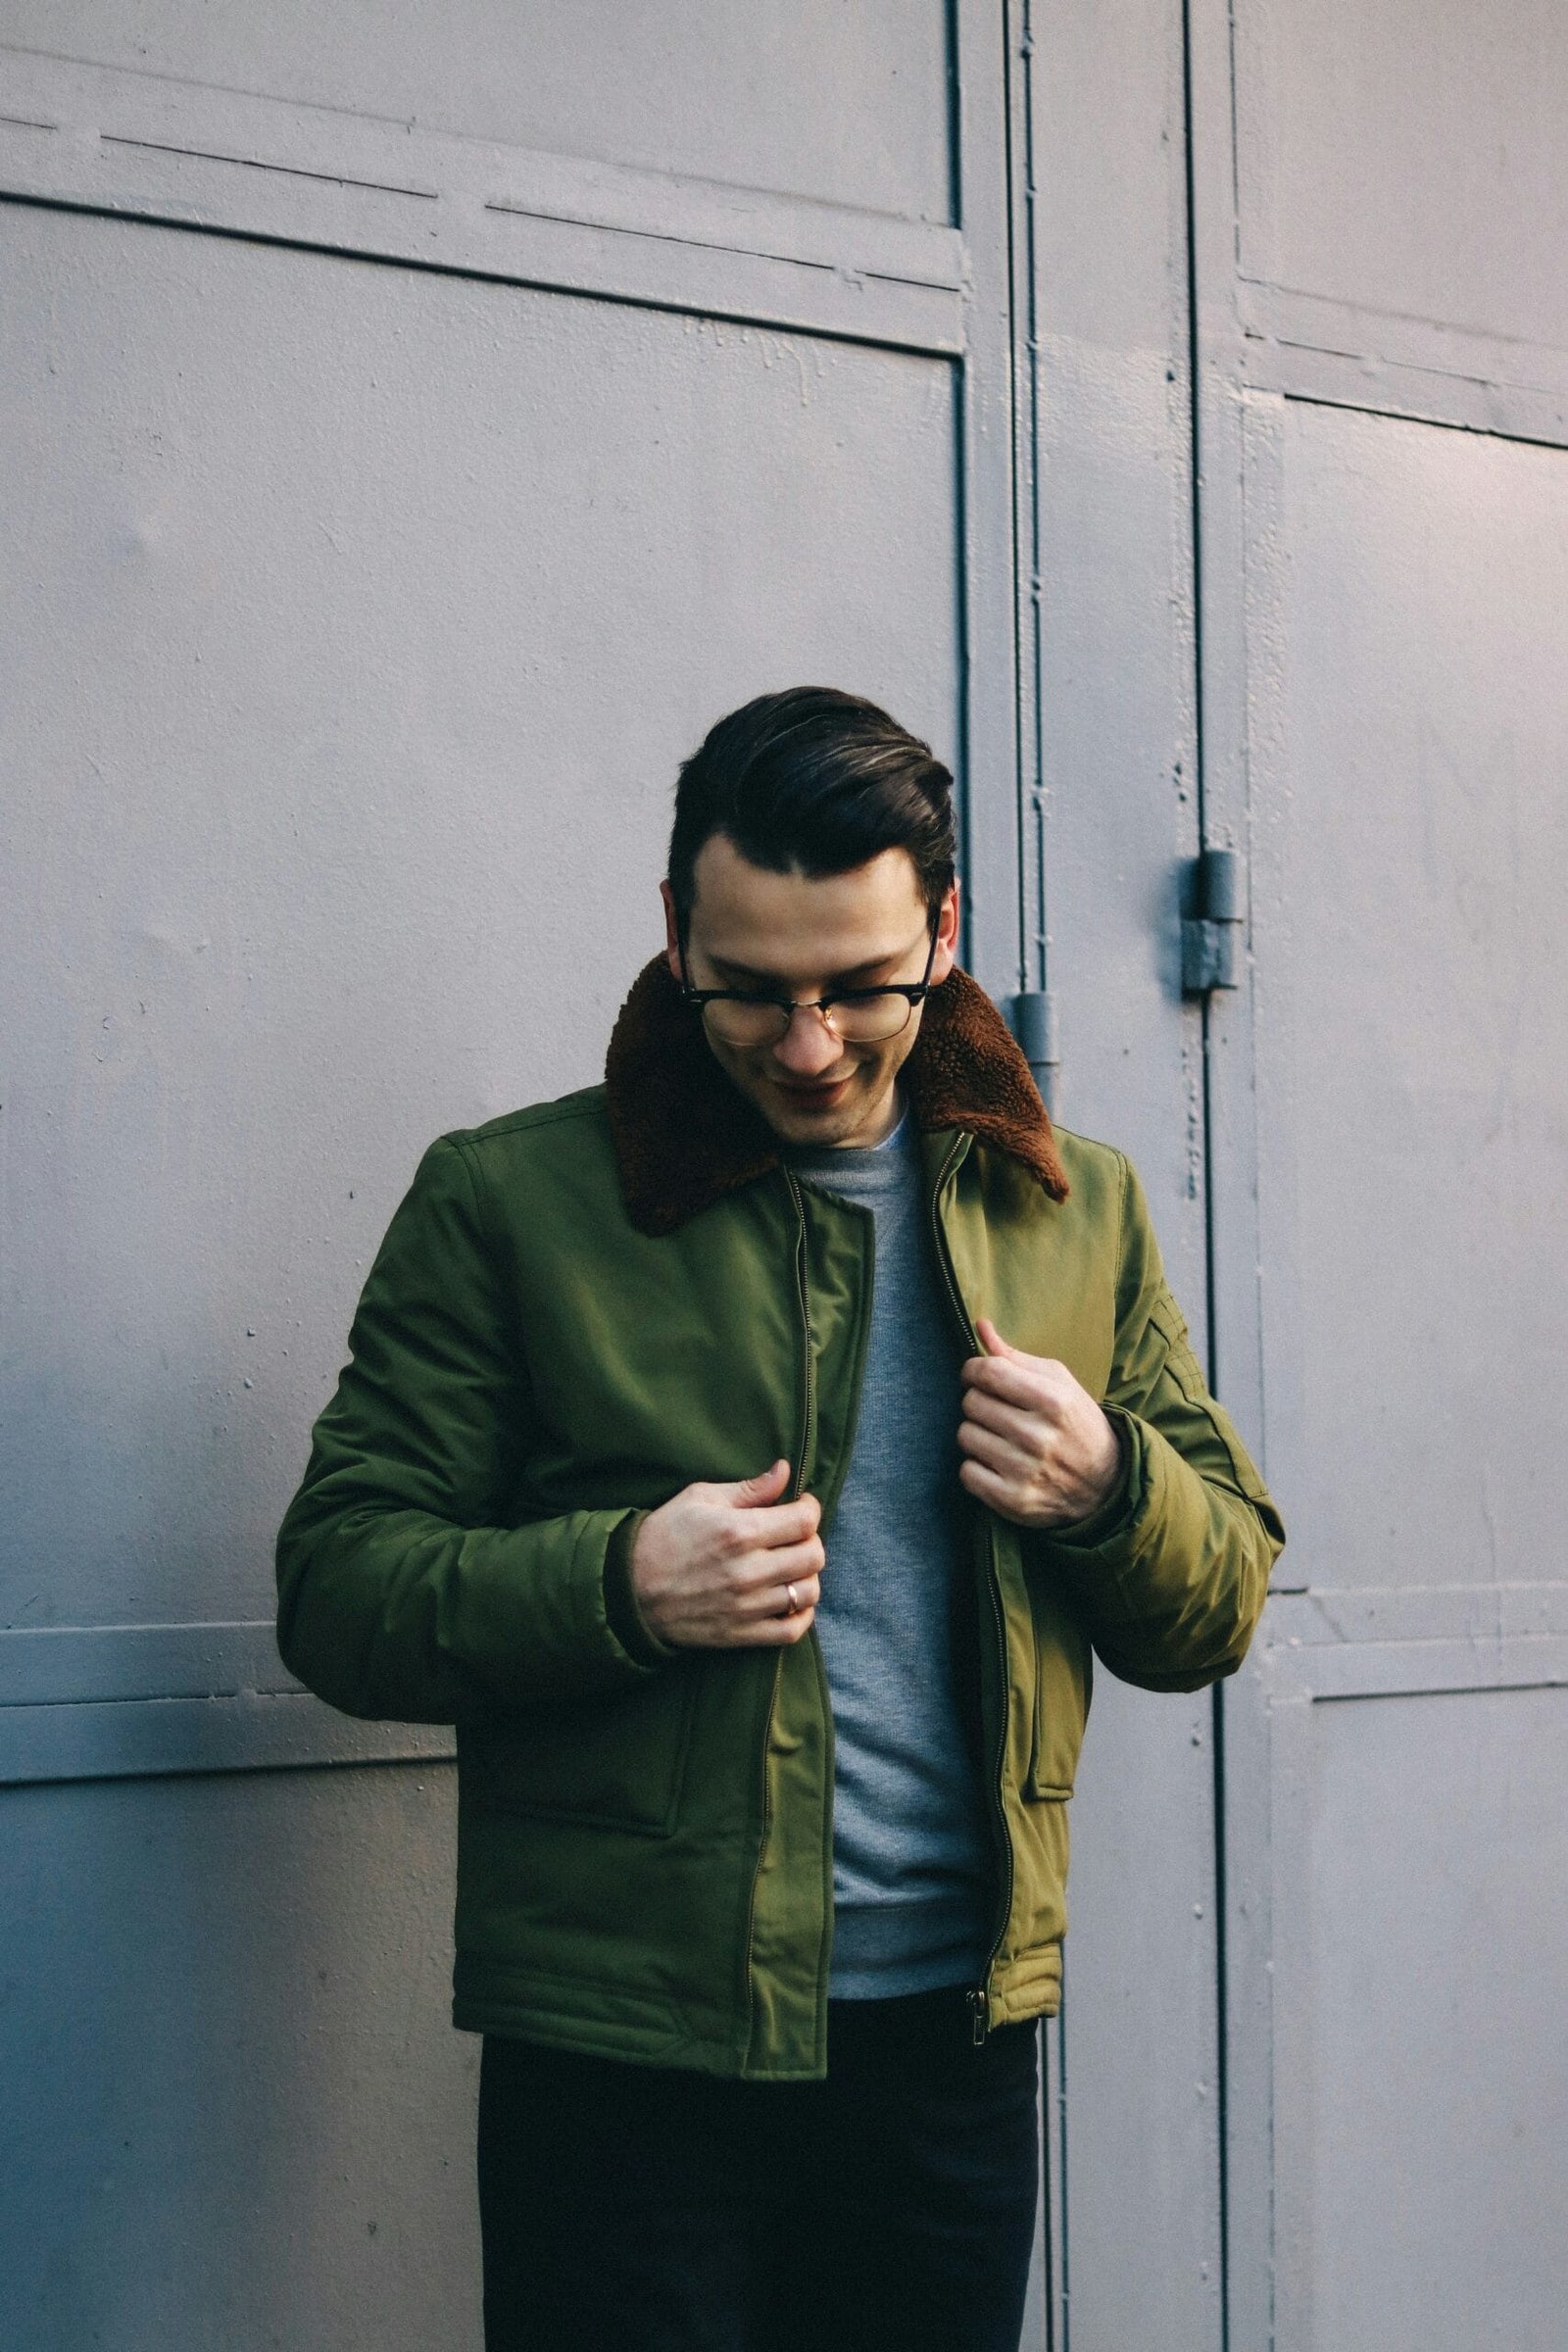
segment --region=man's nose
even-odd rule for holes
[[[814,1006],[808,1004],[795,1007],[785,1034],[774,1049],[775,1056],[785,1067],[798,1076],[809,1078],[820,1074],[840,1059],[843,1046]]]

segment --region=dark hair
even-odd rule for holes
[[[869,701],[827,687],[798,687],[760,696],[717,721],[679,769],[667,873],[683,932],[691,913],[698,853],[710,837],[721,832],[750,862],[771,872],[800,871],[810,879],[854,869],[894,846],[909,852],[922,897],[933,916],[954,877],[956,848],[951,773],[923,743]]]

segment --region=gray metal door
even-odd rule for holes
[[[1029,271],[1023,300],[1033,464],[1023,581],[1037,708],[1025,764],[1028,986],[1050,995],[1049,1018],[1034,1018],[1054,1056],[1054,1108],[1065,1123],[1127,1149],[1145,1180],[1171,1281],[1201,1352],[1208,1328],[1204,1009],[1182,996],[1180,947],[1185,878],[1200,844],[1183,11],[1154,0],[1112,11],[1083,3],[1024,12],[1019,60]],[[1224,2341],[1216,1764],[1212,1693],[1155,1696],[1099,1674],[1075,1795],[1063,2017],[1048,2034],[1049,2342],[1057,2352],[1219,2352]]]
[[[1568,960],[1560,910],[1568,864],[1568,288],[1563,275],[1568,27],[1559,8],[1203,4],[1194,12],[1201,406],[1205,826],[1251,859],[1251,986],[1219,1003],[1211,1022],[1218,1367],[1244,1427],[1260,1436],[1293,1538],[1259,1644],[1226,1703],[1228,2138],[1231,2342],[1299,2352],[1464,2352],[1490,2341],[1556,2352],[1568,2310],[1563,2186],[1568,1625],[1557,1470],[1568,1435],[1563,1183],[1568,1132]]]
[[[0,1707],[8,2075],[39,2086],[12,2115],[0,2335],[30,2347],[421,2346],[477,2341],[471,2111],[477,2045],[447,2025],[453,1788],[442,1736],[348,1724],[288,1686],[271,1647],[270,1545],[371,1250],[429,1137],[594,1078],[614,1005],[661,935],[657,898],[674,766],[719,710],[762,688],[822,677],[881,698],[954,760],[965,795],[970,963],[999,995],[1021,981],[1006,69],[1002,12],[987,5],[649,5],[295,8],[8,0],[0,25],[5,744],[12,845],[0,940],[7,1009],[3,1701]]]

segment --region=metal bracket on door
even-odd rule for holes
[[[1203,996],[1216,989],[1233,989],[1240,985],[1241,951],[1245,921],[1245,877],[1240,854],[1228,849],[1204,850],[1194,862],[1195,914],[1182,920],[1182,985],[1184,996]]]
[[[1030,1066],[1048,1112],[1054,1113],[1055,1083],[1060,1059],[1055,998],[1051,991],[1033,991],[1007,998],[1004,1008],[1008,1023]]]

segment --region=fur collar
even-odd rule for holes
[[[661,953],[644,965],[618,1013],[605,1062],[607,1113],[622,1195],[632,1226],[651,1236],[666,1235],[718,1199],[779,1165],[778,1140],[761,1116],[724,1074]],[[900,1073],[916,1123],[921,1130],[959,1128],[1020,1160],[1055,1200],[1069,1191],[1054,1147],[1051,1123],[1023,1054],[989,997],[972,977],[956,966],[925,1001],[919,1035]]]

